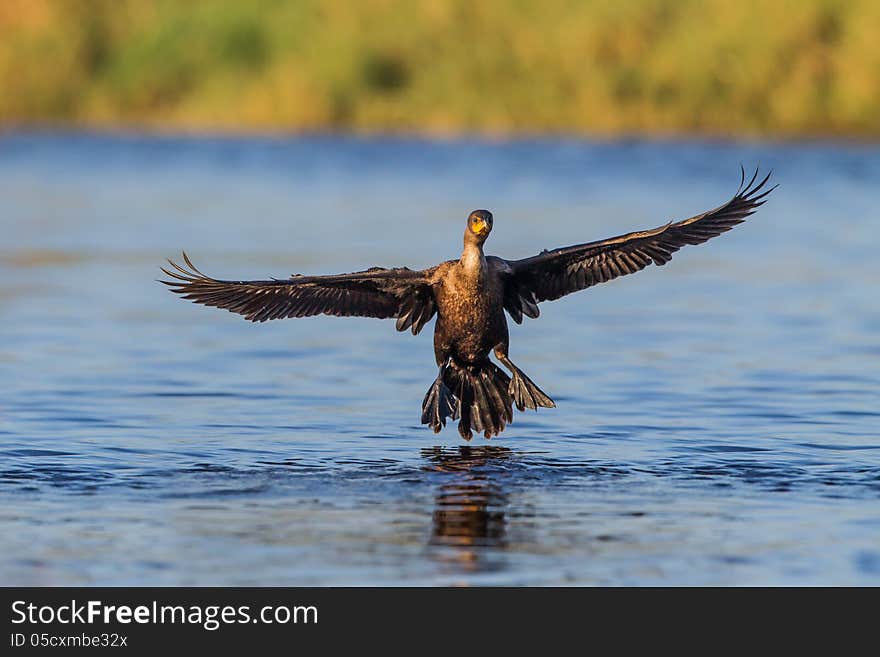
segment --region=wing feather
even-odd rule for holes
[[[256,322],[323,314],[337,316],[358,316],[382,318],[399,317],[398,330],[410,328],[417,334],[436,312],[431,277],[436,268],[418,271],[402,268],[388,269],[376,268],[354,273],[327,276],[293,276],[287,279],[240,281],[215,279],[201,272],[184,252],[182,256],[185,266],[168,259],[169,266],[160,268],[171,280],[160,280],[183,298],[203,305],[222,308]]]
[[[661,266],[670,261],[673,254],[683,246],[700,244],[729,230],[741,223],[761,206],[776,186],[766,187],[772,172],[758,182],[758,168],[747,184],[743,168],[741,182],[735,195],[721,206],[678,222],[671,222],[653,229],[629,233],[605,240],[547,251],[531,258],[506,262],[510,269],[505,305],[515,321],[521,321],[520,305],[514,301],[519,296],[527,295],[536,302],[553,300],[585,288],[642,270],[652,263]],[[534,306],[534,314],[524,312],[530,316],[537,316],[537,306],[529,303]]]

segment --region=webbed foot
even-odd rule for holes
[[[447,417],[456,417],[456,406],[452,393],[444,382],[445,364],[440,369],[437,377],[423,399],[421,423],[430,425],[434,433],[439,433],[446,423]]]

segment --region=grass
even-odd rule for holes
[[[321,131],[334,130],[439,133],[504,133],[671,134],[880,137],[880,4],[874,0],[622,0],[606,2],[498,0],[362,0],[358,2],[249,0],[4,0],[0,5],[0,124],[60,124],[204,129]]]

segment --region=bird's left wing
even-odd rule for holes
[[[360,272],[326,276],[293,276],[287,279],[277,279],[246,281],[218,280],[205,275],[196,268],[187,255],[183,252],[184,267],[169,260],[170,268],[162,268],[163,272],[174,280],[161,281],[184,298],[200,304],[221,308],[237,313],[254,322],[324,314],[338,316],[359,316],[381,318],[397,318],[397,329],[401,331],[411,328],[416,335],[435,313],[436,307],[430,279],[434,269],[416,271],[405,268],[384,269],[379,267]]]
[[[554,299],[615,278],[642,270],[650,264],[663,265],[671,259],[673,253],[685,245],[702,243],[729,230],[743,221],[765,202],[765,198],[776,186],[763,190],[770,177],[770,173],[756,184],[758,170],[747,185],[744,170],[739,189],[729,201],[714,209],[686,219],[650,230],[631,233],[605,240],[547,251],[529,258],[507,262],[509,269],[505,293],[505,307],[516,322],[520,323],[523,314],[532,317],[538,317],[537,302]]]

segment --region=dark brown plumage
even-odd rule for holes
[[[303,276],[255,281],[218,280],[201,273],[184,253],[185,268],[169,260],[172,269],[161,269],[174,280],[162,282],[186,299],[235,312],[254,322],[319,314],[397,319],[396,328],[417,334],[434,315],[438,315],[434,336],[435,356],[440,372],[423,400],[422,421],[438,432],[449,418],[459,421],[459,433],[469,440],[474,429],[488,437],[499,434],[513,418],[513,404],[520,410],[555,406],[554,402],[508,359],[508,332],[504,310],[519,324],[524,316],[539,317],[538,304],[643,269],[650,264],[665,265],[683,245],[700,244],[734,227],[760,207],[775,186],[765,189],[770,173],[756,184],[758,171],[746,185],[744,170],[739,189],[727,203],[707,212],[651,230],[636,232],[605,240],[546,251],[526,259],[510,261],[484,254],[482,246],[492,229],[493,217],[486,209],[472,212],[467,220],[462,257],[425,270],[371,268],[365,271],[331,276]],[[511,373],[511,377],[488,359],[490,351]]]

